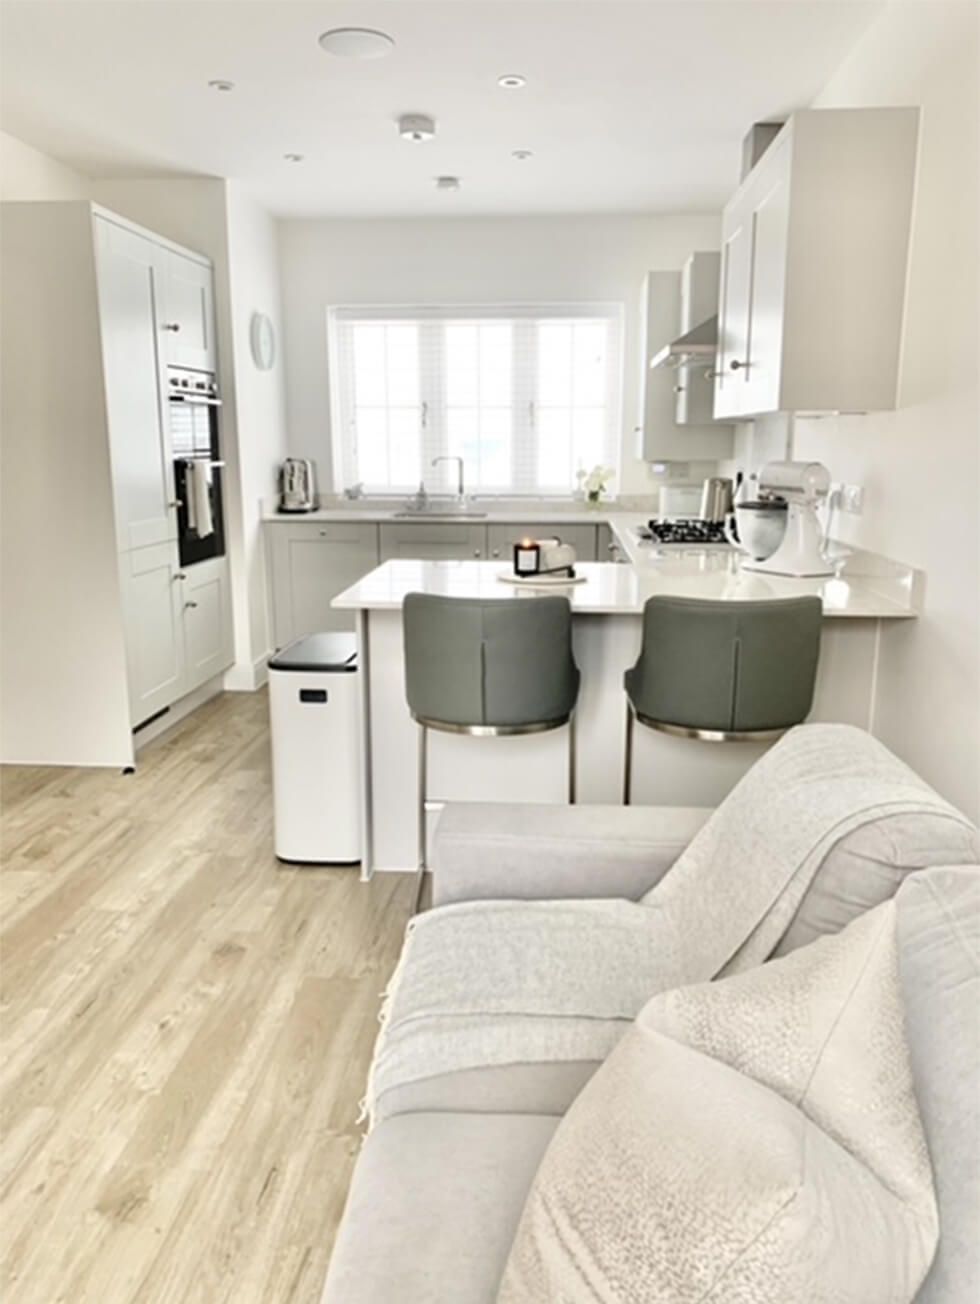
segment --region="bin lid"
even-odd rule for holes
[[[269,660],[269,669],[278,671],[347,673],[357,671],[357,646],[356,635],[352,632],[324,632],[311,634],[292,643]]]

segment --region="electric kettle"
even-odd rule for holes
[[[282,463],[279,474],[279,503],[278,510],[283,513],[306,513],[314,511],[316,507],[315,475],[313,462],[307,459],[288,458]]]

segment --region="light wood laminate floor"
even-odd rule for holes
[[[2,1026],[0,1172],[0,1298],[7,1304],[176,1304],[187,1300],[209,1304],[316,1304],[361,1134],[355,1121],[377,1026],[378,999],[396,960],[414,888],[407,876],[381,875],[363,886],[354,870],[287,868],[273,858],[266,695],[261,693],[218,697],[145,750],[135,775],[99,770],[6,767],[3,773],[2,918]]]

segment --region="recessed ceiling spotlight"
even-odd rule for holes
[[[398,119],[398,132],[403,139],[415,142],[420,142],[428,140],[434,137],[436,130],[435,120],[427,115],[415,114],[405,114]]]
[[[229,92],[234,89],[235,83],[229,80],[221,79],[213,79],[208,81],[208,87],[220,92]]]
[[[514,159],[523,161],[533,157],[533,151],[526,149],[517,149],[512,151],[512,156]]]
[[[378,30],[352,27],[342,27],[324,32],[318,39],[319,45],[325,51],[338,57],[363,60],[377,59],[388,55],[394,47],[394,40],[387,34]]]
[[[446,191],[458,191],[461,187],[460,177],[449,175],[435,177],[435,185],[437,190]]]
[[[515,89],[524,87],[526,84],[526,78],[518,74],[507,74],[498,78],[498,86],[507,89]]]
[[[284,160],[293,163],[299,163],[304,161],[304,155],[298,153],[290,152],[283,155]]]

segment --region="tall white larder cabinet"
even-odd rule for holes
[[[896,407],[918,138],[918,109],[912,108],[806,110],[792,115],[723,211],[719,307],[719,342],[715,369],[714,418],[735,419],[776,412],[856,412]]]
[[[0,232],[4,305],[0,326],[3,461],[2,502],[3,587],[0,596],[0,744],[5,761],[40,764],[130,765],[134,756],[134,730],[222,672],[234,660],[227,557],[221,556],[181,569],[177,538],[177,507],[166,386],[168,364],[214,370],[216,353],[210,261],[85,202],[4,204]]]

